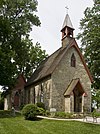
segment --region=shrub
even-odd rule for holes
[[[66,117],[66,113],[64,112],[56,112],[55,115],[56,117],[60,117],[65,118]]]
[[[72,118],[72,115],[74,114],[70,113],[66,113],[66,118]]]
[[[50,116],[51,115],[50,111],[46,110],[45,112],[45,116]]]
[[[92,116],[93,117],[100,117],[100,112],[98,112],[95,110],[93,110],[92,114],[91,112]]]
[[[72,118],[72,113],[59,112],[56,112],[55,115],[55,117],[66,118]]]
[[[20,106],[20,110],[22,110],[24,106],[24,104],[21,104]]]
[[[0,118],[5,118],[13,116],[11,115],[11,111],[9,110],[0,110]]]
[[[45,115],[45,110],[42,108],[38,107],[38,115]]]
[[[95,113],[94,114],[95,117],[100,117],[100,112],[97,112]]]
[[[25,119],[29,120],[33,120],[37,118],[36,117],[38,114],[38,107],[36,105],[32,104],[28,104],[24,106],[22,110],[22,115],[24,115]]]
[[[40,102],[36,103],[36,105],[40,108],[46,109],[45,108],[45,107],[44,103]]]

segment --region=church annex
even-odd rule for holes
[[[71,22],[69,15],[67,14],[66,16],[61,30],[62,34],[62,47],[60,48],[56,51],[40,64],[40,65],[32,75],[26,84],[25,89],[25,104],[29,103],[33,103],[42,102],[45,104],[45,108],[51,111],[51,109],[55,109],[56,111],[75,112],[83,112],[83,108],[86,107],[90,112],[91,110],[91,82],[93,81],[91,75],[83,57],[75,39],[73,36],[73,33],[74,29]]]

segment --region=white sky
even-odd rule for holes
[[[79,25],[80,19],[82,19],[84,15],[83,13],[86,8],[87,7],[91,7],[93,4],[93,0],[38,0],[38,10],[37,15],[39,16],[41,23],[41,27],[33,27],[33,31],[31,33],[31,40],[32,38],[34,43],[39,42],[41,44],[42,48],[42,49],[46,50],[47,53],[50,54],[52,53],[60,47],[61,47],[61,33],[60,31],[66,14],[66,10],[65,7],[68,6],[69,10],[68,9],[68,13],[72,22],[73,26],[75,29],[74,34],[74,38],[79,32]]]

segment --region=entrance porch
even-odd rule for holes
[[[84,95],[86,95],[86,92],[85,92],[81,83],[79,79],[73,79],[70,84],[66,90],[64,94],[65,100],[65,112],[70,112],[68,113],[75,112],[83,112],[84,100]]]

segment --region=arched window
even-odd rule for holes
[[[76,59],[74,53],[73,53],[71,57],[71,67],[76,67]]]

